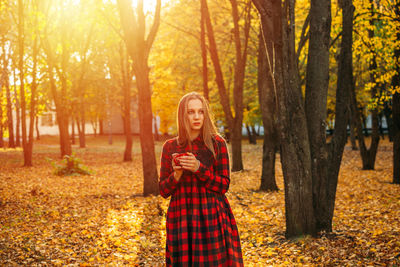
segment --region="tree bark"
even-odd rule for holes
[[[308,135],[310,147],[312,172],[313,196],[313,206],[315,211],[317,231],[321,230],[327,226],[322,221],[322,217],[326,212],[325,208],[329,207],[327,190],[329,190],[327,178],[328,158],[328,148],[326,144],[326,118],[327,94],[329,82],[329,53],[331,20],[331,0],[311,0],[310,17],[309,42],[309,47],[306,80],[305,105],[307,120]]]
[[[30,116],[29,133],[29,137],[26,149],[24,152],[26,160],[25,166],[32,166],[33,143],[34,141],[34,129],[36,113],[36,102],[37,80],[37,68],[39,48],[38,47],[38,38],[39,34],[35,31],[35,36],[33,42],[33,47],[32,62],[33,60],[32,75],[31,93],[30,104]],[[37,27],[38,19],[37,15],[35,15],[34,22],[35,28]]]
[[[206,38],[205,21],[205,16],[206,16],[205,12],[207,12],[207,11],[204,6],[204,1],[200,1],[201,6],[200,10],[201,14],[200,27],[201,27],[200,34],[201,49],[202,61],[202,67],[203,87],[203,94],[205,98],[209,101],[209,96],[208,75],[207,54]]]
[[[349,109],[351,87],[353,86],[352,47],[353,18],[354,8],[351,0],[343,0],[340,2],[343,13],[342,20],[342,39],[339,58],[338,71],[338,80],[336,93],[335,124],[334,132],[328,147],[328,166],[325,180],[321,183],[326,185],[323,187],[316,188],[317,196],[326,195],[321,198],[314,198],[314,203],[321,202],[322,205],[314,205],[320,208],[316,210],[317,230],[319,231],[323,230],[328,232],[332,231],[332,220],[334,211],[337,185],[339,172],[344,149],[347,139],[347,127],[350,118]]]
[[[15,101],[16,119],[16,124],[15,143],[16,147],[20,147],[21,145],[21,139],[20,135],[21,129],[20,131],[21,121],[20,110],[21,108],[19,99],[18,94],[17,87],[16,83],[14,83],[14,95]],[[17,79],[15,71],[15,68],[13,71],[13,75],[14,81],[18,80]]]
[[[268,21],[274,21],[272,47],[274,54],[270,55],[266,52],[274,67],[273,76],[277,101],[277,107],[280,131],[282,168],[284,176],[285,192],[286,237],[294,237],[307,234],[316,235],[314,212],[313,208],[310,152],[307,129],[307,125],[301,92],[299,85],[296,56],[294,45],[294,0],[286,1],[283,10],[281,0],[274,1],[272,0],[252,0],[259,11],[262,25],[268,25]],[[264,36],[269,35],[267,30],[264,26],[262,29]],[[265,43],[269,40],[264,40]]]
[[[270,69],[266,52],[268,49],[268,55],[274,55],[273,42],[275,39],[273,35],[274,32],[273,27],[281,27],[281,24],[275,26],[272,17],[268,17],[262,21],[262,26],[260,29],[259,43],[258,60],[258,91],[260,107],[262,115],[264,130],[263,152],[261,181],[260,190],[265,191],[278,191],[279,189],[276,183],[275,174],[275,166],[277,147],[279,147],[279,142],[276,124],[277,114],[275,90],[276,89],[274,83],[272,69]],[[262,29],[265,29],[263,34]]]
[[[234,95],[234,101],[233,105],[235,112],[235,116],[233,116],[230,106],[229,94],[225,85],[221,64],[219,58],[217,46],[215,41],[214,32],[206,0],[201,0],[203,14],[207,30],[207,34],[210,47],[210,56],[215,69],[216,81],[218,88],[220,99],[228,126],[230,135],[230,140],[232,147],[232,171],[238,171],[243,170],[242,153],[241,143],[242,139],[243,105],[243,91],[245,70],[247,58],[247,53],[251,16],[251,2],[249,1],[246,8],[246,14],[244,30],[244,40],[243,45],[240,37],[239,20],[238,4],[236,0],[230,0],[232,8],[233,28],[232,32],[234,37],[236,56],[233,93]]]
[[[9,138],[8,147],[11,148],[15,148],[14,126],[13,126],[12,105],[12,104],[9,81],[8,71],[8,59],[6,59],[6,52],[4,46],[3,47],[3,59],[2,57],[3,63],[3,83],[5,86],[6,91],[7,107],[7,114],[8,128]]]
[[[133,140],[131,130],[131,92],[130,94],[131,86],[131,81],[132,75],[130,75],[130,70],[129,66],[128,55],[125,53],[122,42],[120,45],[120,62],[122,81],[122,87],[124,103],[123,108],[123,114],[124,130],[126,138],[125,147],[124,157],[123,161],[132,161],[132,150]]]
[[[357,130],[359,147],[362,160],[363,170],[373,170],[375,165],[376,156],[377,154],[380,137],[379,136],[379,130],[378,111],[375,107],[371,112],[372,122],[372,126],[371,143],[369,148],[366,147],[364,136],[362,129],[363,128],[367,131],[366,119],[363,119],[364,123],[364,128],[361,124],[361,119],[363,118],[363,114],[357,109],[357,101],[356,96],[355,89],[354,87],[352,94],[352,102],[353,108],[355,112],[355,118],[357,125],[358,129]],[[369,66],[370,76],[371,82],[376,83],[375,74],[377,68],[376,55],[375,51],[373,51],[373,57],[371,62]],[[377,84],[371,90],[371,98],[374,99],[377,97]],[[374,30],[368,30],[369,34],[369,38],[374,38]],[[370,26],[374,28],[374,19],[370,19]],[[373,15],[373,4],[370,0],[372,6],[371,8],[371,12]]]
[[[400,184],[400,94],[399,89],[396,90],[398,91],[393,94],[392,103],[392,107],[393,111],[392,115],[393,119],[393,184]],[[399,88],[400,88],[400,64],[399,66],[400,58],[400,49],[398,46],[395,50],[395,59],[397,63],[396,68],[397,73],[392,79],[392,84],[393,88]],[[395,13],[397,18],[400,19],[400,1],[396,1],[396,5],[394,7]],[[400,27],[397,23],[397,31],[396,36],[398,42],[400,39]]]
[[[136,16],[132,9],[131,1],[125,0],[118,0],[118,4],[123,31],[128,53],[132,59],[132,63],[133,71],[135,75],[138,89],[138,107],[140,131],[140,142],[141,146],[144,184],[144,195],[154,194],[155,195],[159,194],[157,166],[155,157],[154,140],[152,130],[152,121],[153,115],[151,101],[151,92],[149,76],[148,56],[160,24],[160,17],[161,1],[157,0],[157,4],[153,24],[146,40],[145,33],[145,18],[143,10],[143,0],[138,0]]]
[[[35,120],[36,136],[36,140],[40,140],[39,124],[39,119],[37,115]]]

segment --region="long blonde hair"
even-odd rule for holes
[[[191,150],[192,146],[189,133],[190,133],[190,127],[187,110],[188,108],[188,103],[190,100],[197,99],[201,101],[202,103],[204,114],[204,118],[203,125],[201,129],[201,134],[204,142],[207,147],[213,154],[216,159],[216,152],[214,148],[213,141],[214,137],[217,135],[217,131],[213,122],[212,113],[210,112],[209,103],[203,96],[196,92],[192,92],[183,96],[180,101],[178,107],[177,114],[178,136],[177,140],[179,145],[183,146],[189,144]]]

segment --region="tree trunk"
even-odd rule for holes
[[[388,102],[385,102],[383,111],[385,116],[387,125],[389,140],[391,143],[393,140],[393,123],[392,114],[392,110],[389,106]]]
[[[32,161],[34,134],[34,129],[36,113],[36,102],[37,80],[37,74],[38,52],[38,38],[39,34],[36,32],[33,43],[33,53],[32,58],[33,62],[32,73],[31,96],[30,103],[30,116],[29,133],[29,137],[26,149],[24,152],[26,160],[25,166],[33,166]],[[37,14],[34,20],[34,25],[37,26]]]
[[[366,119],[364,119],[365,116],[359,112],[355,112],[355,120],[357,120],[357,127],[360,128],[357,132],[358,134],[358,139],[360,150],[362,160],[363,170],[372,170],[374,169],[376,157],[378,149],[379,141],[379,130],[378,111],[376,108],[371,111],[372,122],[372,126],[371,143],[369,148],[367,148],[362,130],[361,119],[364,121],[364,127],[366,132],[367,130]],[[377,68],[376,55],[374,50],[373,58],[369,66],[370,76],[371,82],[375,83],[375,72]],[[354,109],[358,111],[357,107],[357,103],[356,94],[353,88],[352,98],[353,104]],[[371,98],[374,99],[377,97],[377,84],[371,90]],[[373,29],[368,31],[369,33],[369,37],[372,38],[374,37],[374,33]],[[374,27],[374,20],[371,18],[370,23],[371,27]],[[373,3],[371,2],[372,8],[371,12],[373,13]]]
[[[155,141],[159,141],[160,139],[159,133],[158,131],[157,120],[156,116],[153,117],[154,125],[153,123],[154,127],[154,135]]]
[[[4,141],[3,122],[3,106],[0,104],[0,148],[3,148],[4,146]],[[0,102],[1,104],[2,102],[2,94],[3,96],[2,89],[2,78],[0,81]]]
[[[323,205],[314,205],[320,208],[316,210],[317,230],[319,231],[323,230],[328,232],[332,231],[332,220],[334,212],[337,185],[339,172],[344,149],[347,139],[347,127],[350,117],[350,110],[349,106],[350,100],[350,91],[353,86],[352,47],[353,18],[354,8],[352,4],[352,0],[341,0],[341,7],[343,12],[342,23],[342,39],[339,58],[338,71],[338,80],[336,93],[335,124],[334,132],[329,146],[328,155],[328,166],[326,176],[323,181],[324,187],[320,187],[316,189],[318,197],[325,195],[321,198],[314,198],[314,203],[320,202]]]
[[[138,110],[140,130],[140,140],[142,155],[142,160],[144,184],[143,191],[144,195],[154,194],[155,195],[159,194],[157,166],[155,157],[154,140],[152,130],[152,119],[153,117],[151,99],[151,91],[149,77],[148,57],[160,24],[160,18],[161,0],[157,0],[156,9],[152,26],[146,40],[145,33],[146,25],[145,16],[143,10],[143,0],[138,1],[136,12],[137,17],[133,12],[131,2],[127,0],[118,0],[118,6],[127,50],[132,59],[133,71],[136,77],[138,92]]]
[[[35,120],[36,136],[36,140],[40,140],[39,124],[39,118],[37,115]]]
[[[25,97],[24,74],[24,20],[24,6],[22,0],[18,0],[18,39],[19,59],[18,63],[19,75],[20,86],[21,114],[21,119],[22,141],[22,146],[24,153],[24,166],[29,166],[29,158],[27,158],[28,154],[26,153],[27,147],[27,138],[26,115],[26,101]]]
[[[8,147],[13,148],[15,148],[14,125],[13,127],[12,105],[12,103],[10,89],[8,71],[8,59],[6,59],[5,47],[4,49],[3,47],[3,82],[5,85],[6,92],[7,106],[7,114],[8,128],[9,138]]]
[[[309,140],[311,157],[313,193],[313,205],[315,214],[317,231],[331,227],[328,222],[326,223],[324,218],[327,214],[327,210],[329,203],[327,191],[329,190],[327,177],[328,173],[328,148],[326,144],[326,117],[327,95],[329,80],[329,53],[331,21],[331,0],[311,0],[310,16],[309,45],[308,59],[306,77],[305,107],[307,119],[308,136]]]
[[[312,196],[311,161],[306,119],[301,92],[299,86],[294,37],[294,0],[290,0],[285,6],[288,9],[282,10],[282,1],[258,0],[253,1],[260,13],[262,25],[269,27],[268,21],[273,21],[273,40],[264,40],[265,44],[270,41],[274,52],[274,57],[266,51],[267,55],[271,60],[271,66],[275,67],[274,75],[273,79],[274,81],[277,100],[277,109],[279,116],[279,120],[281,147],[281,158],[284,177],[285,191],[286,235],[289,238],[307,234],[316,235]],[[262,29],[264,36],[268,36],[268,30],[264,26]]]
[[[131,92],[130,94],[131,86],[131,78],[128,57],[124,51],[122,42],[120,45],[120,62],[122,81],[122,87],[124,103],[123,107],[124,119],[123,118],[124,126],[124,130],[126,138],[124,157],[123,161],[132,161],[132,150],[133,140],[131,130]]]
[[[86,147],[85,132],[85,125],[86,123],[85,118],[85,114],[84,105],[82,102],[80,105],[80,120],[76,123],[81,125],[81,129],[79,132],[79,140],[80,148],[84,148]]]
[[[201,11],[201,15],[200,28],[201,26],[200,35],[201,48],[202,62],[202,67],[203,87],[203,94],[205,98],[209,101],[209,96],[208,75],[207,54],[206,40],[205,19],[206,14],[204,13],[207,11],[204,6],[204,1],[200,1],[201,6],[200,11]]]
[[[73,115],[71,118],[71,143],[73,145],[75,145],[75,121],[77,121],[77,119],[74,119]],[[78,126],[79,128],[79,123]]]
[[[353,118],[355,117],[351,114],[351,108],[349,112],[350,114],[349,122],[350,134],[350,139],[352,150],[354,151],[358,149],[356,141],[356,128],[355,123]]]
[[[247,135],[248,135],[249,144],[256,144],[256,137],[255,132],[252,131],[251,126],[250,127],[247,123],[246,126]]]
[[[16,83],[14,83],[14,93],[15,101],[16,119],[16,129],[15,138],[16,144],[15,142],[16,147],[20,147],[21,145],[20,129],[21,121],[20,111],[21,107],[20,108],[20,103],[17,90],[17,86]],[[17,79],[15,71],[15,68],[13,71],[13,75],[14,81],[18,80]]]
[[[152,131],[152,118],[153,116],[151,102],[151,95],[149,78],[148,73],[149,69],[146,62],[142,69],[143,73],[140,73],[138,69],[135,71],[137,79],[139,102],[139,111],[140,133],[140,140],[142,155],[143,175],[145,180],[143,189],[144,195],[154,194],[155,195],[159,194],[157,166],[155,158],[154,141]]]
[[[99,118],[99,135],[104,135],[104,130],[103,119]]]
[[[393,184],[400,184],[400,93],[399,89],[397,89],[397,92],[393,94],[392,102],[393,116],[392,114],[393,120]],[[392,79],[392,84],[393,88],[398,88],[400,88],[400,65],[396,63],[396,69],[397,73]],[[400,20],[400,1],[397,1],[394,7],[396,16]],[[395,50],[395,58],[396,62],[400,62],[400,48],[397,46]],[[400,39],[400,27],[397,23],[397,31],[396,36],[398,42]]]
[[[279,145],[278,136],[276,126],[276,115],[277,117],[275,89],[272,76],[272,71],[268,62],[266,51],[268,48],[268,55],[273,55],[273,30],[268,27],[274,27],[272,17],[268,17],[261,22],[264,23],[260,29],[258,59],[258,91],[260,106],[264,128],[263,154],[262,163],[262,169],[260,190],[265,191],[278,191],[279,189],[276,183],[275,174],[276,149]],[[263,34],[262,29],[265,29]]]
[[[236,56],[233,95],[235,116],[233,116],[230,106],[229,96],[225,84],[222,70],[214,35],[214,33],[206,0],[202,0],[201,4],[207,31],[210,48],[210,55],[214,66],[216,78],[220,99],[228,126],[230,134],[230,139],[232,146],[232,171],[238,171],[243,170],[242,153],[241,145],[242,133],[243,111],[243,95],[244,77],[247,58],[247,53],[251,16],[251,2],[249,1],[246,6],[246,15],[244,29],[244,41],[242,45],[239,26],[239,19],[238,4],[236,0],[230,0],[232,8],[233,28],[232,32],[235,44]]]

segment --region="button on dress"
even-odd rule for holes
[[[229,187],[230,179],[228,150],[224,139],[217,135],[213,137],[214,149],[217,155],[215,159],[212,153],[207,147],[200,136],[193,140],[191,151],[189,146],[179,146],[176,138],[165,141],[162,151],[159,187],[161,195],[165,198],[171,197],[170,203],[166,217],[167,236],[166,241],[166,266],[243,266],[243,262],[238,229],[228,201],[225,195]],[[193,153],[200,162],[200,167],[196,172],[184,171],[178,183],[174,178],[172,164],[172,154],[188,152]]]

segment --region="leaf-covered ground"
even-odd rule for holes
[[[137,139],[133,149],[134,161],[130,163],[121,162],[124,142],[122,137],[114,137],[114,145],[108,145],[106,137],[88,137],[87,149],[74,148],[78,157],[95,172],[92,176],[59,177],[53,174],[54,170],[46,158],[59,161],[59,151],[56,137],[48,137],[35,143],[34,168],[22,168],[22,152],[18,150],[0,150],[0,265],[13,266],[21,265],[40,266],[68,265],[73,266],[125,265],[138,266],[164,266],[165,214],[169,200],[154,196],[146,197],[141,196],[142,188],[140,148]],[[281,191],[272,193],[257,191],[260,181],[262,147],[260,140],[258,145],[249,145],[245,141],[243,147],[244,171],[232,174],[230,190],[227,194],[239,227],[245,266],[294,266],[299,265],[351,266],[355,265],[372,266],[400,266],[400,187],[390,183],[392,178],[392,159],[391,144],[385,139],[380,146],[375,171],[362,171],[359,153],[346,147],[338,186],[333,227],[334,231],[319,238],[306,237],[288,241],[284,237],[285,228],[283,183],[279,159],[277,165],[277,180]],[[162,143],[158,141],[156,149],[158,158]]]

